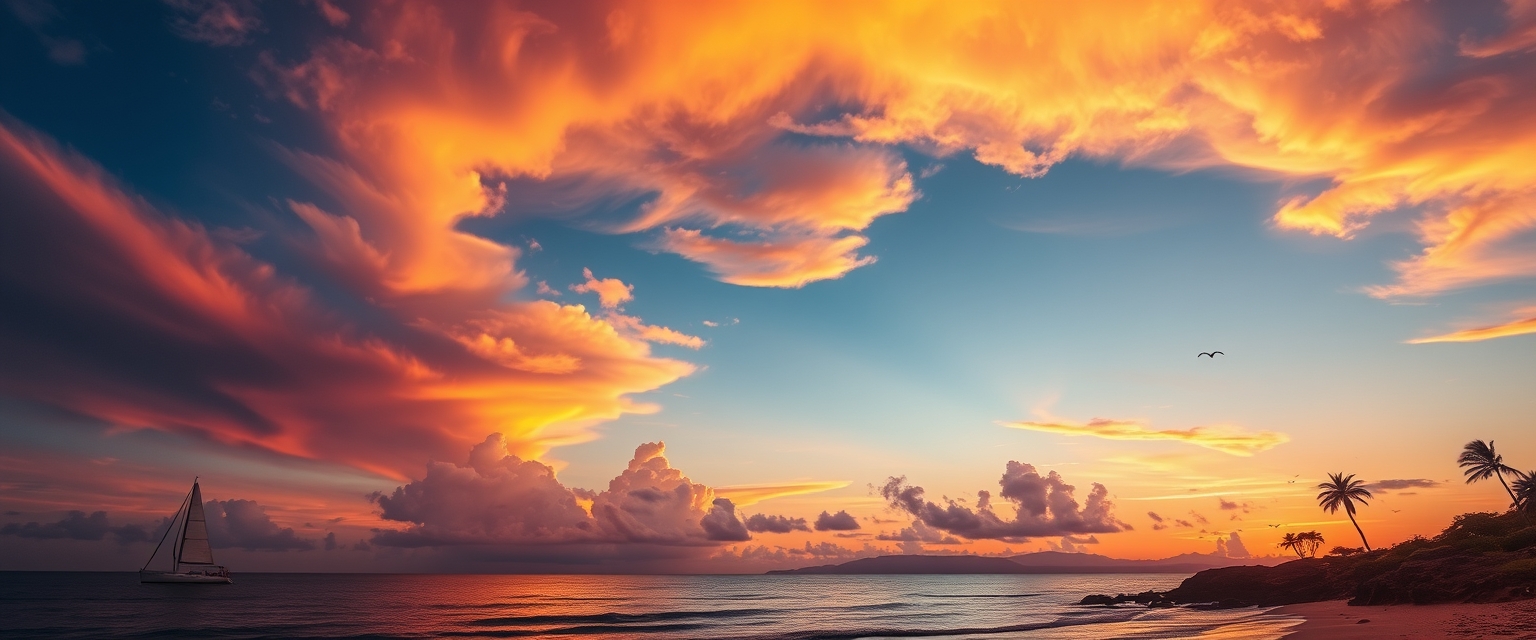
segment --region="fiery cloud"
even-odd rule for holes
[[[1249,433],[1230,426],[1195,427],[1183,430],[1154,430],[1139,422],[1095,418],[1086,424],[1073,424],[1061,421],[1045,422],[999,422],[1003,426],[1013,428],[1076,436],[1091,436],[1115,440],[1141,440],[1145,441],[1168,440],[1184,442],[1238,456],[1251,456],[1290,440],[1285,434],[1267,431]]]
[[[1515,2],[1476,21],[1443,19],[1477,10],[1452,3],[1274,1],[1257,5],[1194,0],[1185,2],[1085,2],[1046,7],[1005,3],[899,3],[836,7],[814,2],[538,5],[393,3],[368,6],[354,38],[321,42],[301,61],[268,60],[264,80],[273,93],[318,114],[333,131],[342,161],[367,178],[390,221],[365,220],[367,233],[389,235],[409,217],[422,246],[389,257],[446,257],[453,220],[465,215],[538,215],[526,193],[557,191],[572,208],[628,197],[644,203],[613,232],[660,231],[652,246],[701,262],[724,281],[751,286],[797,287],[872,263],[863,231],[877,217],[905,210],[919,194],[893,144],[940,156],[962,153],[1020,176],[1038,176],[1073,155],[1176,168],[1235,165],[1283,177],[1323,178],[1331,183],[1319,193],[1297,193],[1278,205],[1273,220],[1281,228],[1350,238],[1390,211],[1418,209],[1422,253],[1396,264],[1399,280],[1368,290],[1381,297],[1417,295],[1536,275],[1536,166],[1529,153],[1536,136],[1536,80],[1529,3]],[[1451,31],[1452,24],[1481,24],[1471,32]]]
[[[0,184],[7,196],[7,215],[0,216],[0,287],[12,312],[0,315],[0,389],[10,396],[42,402],[121,426],[197,432],[226,443],[254,446],[289,455],[339,462],[401,478],[427,457],[447,457],[494,432],[505,432],[519,455],[537,456],[556,444],[588,439],[587,425],[649,408],[626,399],[627,394],[656,388],[692,371],[688,363],[652,356],[646,340],[688,342],[686,335],[648,335],[640,319],[604,320],[575,305],[497,300],[522,280],[510,271],[512,249],[467,236],[404,239],[380,251],[356,220],[297,203],[291,208],[315,230],[316,260],[379,312],[370,322],[345,317],[324,305],[304,286],[198,225],[169,218],[113,183],[100,169],[16,124],[0,121]],[[455,278],[450,272],[479,272],[482,277]],[[453,258],[427,269],[426,264],[451,253]]]

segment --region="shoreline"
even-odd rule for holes
[[[1303,618],[1304,622],[1284,636],[1284,640],[1369,640],[1471,638],[1499,638],[1505,640],[1536,640],[1536,599],[1501,603],[1348,606],[1344,599],[1282,606],[1267,612],[1271,615]]]

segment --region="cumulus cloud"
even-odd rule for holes
[[[760,545],[745,545],[738,549],[723,549],[712,558],[718,560],[732,560],[754,562],[772,565],[782,565],[788,563],[804,563],[808,561],[837,562],[889,554],[889,549],[872,546],[867,543],[856,549],[845,547],[832,542],[813,543],[808,541],[799,547],[791,547]]]
[[[1231,532],[1225,540],[1218,538],[1215,543],[1216,547],[1215,555],[1231,558],[1247,558],[1251,557],[1249,552],[1237,532]]]
[[[925,545],[950,546],[964,544],[961,540],[940,530],[928,525],[921,520],[915,520],[912,524],[893,533],[883,532],[876,536],[876,540],[899,542],[899,548],[902,554],[917,554],[925,551]]]
[[[1045,422],[1004,422],[998,423],[1008,427],[1074,436],[1091,436],[1116,440],[1136,440],[1151,441],[1164,440],[1184,442],[1239,456],[1250,456],[1288,441],[1288,435],[1267,431],[1251,433],[1229,426],[1204,426],[1181,430],[1155,430],[1139,422],[1096,418],[1085,424],[1075,424],[1061,421]]]
[[[148,541],[151,533],[140,525],[111,526],[105,511],[95,511],[88,515],[81,511],[69,511],[62,519],[52,522],[9,523],[0,528],[0,534],[35,539],[57,539],[99,541],[110,535],[119,545]],[[168,521],[160,526],[161,532],[168,525]]]
[[[819,514],[815,522],[816,531],[848,531],[857,530],[861,528],[856,518],[843,509],[835,514],[824,511]]]
[[[510,266],[515,250],[455,232],[439,235],[370,223],[399,204],[371,199],[349,214],[333,214],[299,202],[289,205],[316,235],[292,241],[337,279],[326,284],[357,295],[339,308],[327,304],[304,285],[197,224],[168,217],[119,186],[97,167],[8,119],[0,119],[0,188],[13,215],[0,216],[0,283],[10,308],[27,310],[0,318],[0,393],[48,404],[123,427],[198,432],[223,443],[255,446],[288,455],[338,462],[403,479],[426,458],[456,456],[493,431],[505,431],[519,456],[539,456],[554,445],[591,439],[590,425],[628,413],[655,410],[627,396],[659,387],[693,371],[691,364],[651,355],[648,340],[689,342],[686,337],[644,334],[652,329],[637,318],[596,318],[580,306],[543,301],[508,302],[506,293],[527,283]],[[371,187],[343,167],[298,154],[289,159],[314,169],[310,177],[362,198]],[[353,306],[372,310],[353,316],[342,310]]]
[[[1047,545],[1050,550],[1070,553],[1088,553],[1089,551],[1086,545],[1099,544],[1099,540],[1094,536],[1083,537],[1069,536],[1063,536],[1057,541],[1046,541]]]
[[[1085,504],[1080,506],[1074,494],[1076,488],[1067,484],[1054,470],[1043,476],[1031,465],[1010,460],[999,482],[1001,489],[998,495],[1010,504],[1014,511],[1010,518],[995,511],[989,491],[979,491],[975,509],[948,498],[943,505],[927,501],[922,487],[909,484],[905,477],[892,477],[879,489],[888,505],[935,529],[972,539],[1022,540],[1033,537],[1116,532],[1130,527],[1114,517],[1107,490],[1102,484],[1093,483]]]
[[[1165,529],[1169,526],[1166,522],[1166,519],[1155,512],[1149,511],[1147,514],[1149,518],[1153,520],[1152,530],[1156,531]]]
[[[804,518],[792,518],[784,516],[759,514],[754,514],[746,520],[745,524],[747,531],[765,533],[788,533],[794,531],[811,531]]]
[[[710,511],[701,519],[700,523],[706,534],[706,538],[711,541],[732,542],[746,541],[751,539],[749,531],[735,515],[735,508],[731,501],[725,498],[716,498],[712,503]]]
[[[277,526],[256,501],[242,499],[221,500],[207,500],[204,505],[209,541],[216,548],[238,548],[246,550],[280,551],[313,549],[316,545],[315,541],[298,537],[293,528]]]
[[[408,547],[478,544],[547,544],[638,543],[679,546],[704,546],[750,539],[747,528],[735,514],[735,505],[727,498],[716,497],[710,488],[692,482],[667,463],[662,442],[640,445],[625,470],[611,480],[607,489],[599,492],[563,486],[548,465],[508,454],[502,434],[493,434],[471,451],[467,464],[431,462],[424,477],[394,490],[390,495],[375,495],[384,520],[407,523],[407,528],[377,531],[373,544]]]

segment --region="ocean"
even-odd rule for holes
[[[1083,607],[1073,604],[1086,594],[1171,589],[1186,576],[1173,574],[1100,575],[660,576],[288,574],[237,574],[233,585],[140,584],[135,573],[0,572],[0,638],[211,638],[234,639],[305,638],[519,638],[840,640],[857,638],[1102,639],[1201,638],[1259,640],[1279,638],[1300,621],[1253,608],[1221,611],[1170,609]]]

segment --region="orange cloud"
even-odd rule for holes
[[[1420,344],[1446,342],[1473,342],[1491,339],[1536,333],[1536,317],[1532,317],[1498,325],[1478,328],[1467,329],[1436,336],[1409,340],[1408,344]]]
[[[1195,427],[1183,430],[1154,430],[1139,422],[1095,418],[1086,424],[1079,425],[1059,421],[1047,422],[999,422],[1003,426],[1013,428],[1076,436],[1091,436],[1115,440],[1140,440],[1144,441],[1167,440],[1184,442],[1238,456],[1251,456],[1290,440],[1285,434],[1266,431],[1248,433],[1231,426]]]
[[[839,7],[809,1],[550,5],[530,7],[412,2],[369,6],[355,40],[333,39],[296,64],[267,60],[267,83],[274,93],[321,114],[334,133],[343,160],[386,189],[373,198],[388,217],[418,220],[377,223],[411,250],[387,252],[390,260],[435,266],[471,239],[456,238],[451,221],[465,215],[537,213],[524,190],[558,190],[568,209],[633,197],[646,203],[614,232],[664,231],[654,246],[703,263],[724,281],[751,286],[800,286],[870,264],[862,232],[875,218],[904,210],[919,194],[892,144],[941,156],[963,152],[1017,175],[1037,176],[1073,154],[1175,168],[1231,165],[1332,182],[1322,193],[1294,195],[1277,208],[1278,227],[1349,238],[1384,213],[1413,207],[1421,211],[1422,255],[1398,264],[1399,282],[1370,290],[1380,296],[1419,295],[1536,274],[1531,241],[1536,180],[1532,17],[1529,2],[1512,2],[1479,33],[1451,33],[1441,15],[1458,8],[1424,3],[1278,0],[1259,4],[1190,0],[1069,3],[1050,7],[1004,3],[905,2]],[[500,272],[509,254],[481,246],[460,267]],[[450,269],[433,266],[400,281],[403,286],[449,282]]]
[[[0,184],[15,215],[0,216],[0,284],[27,315],[0,325],[0,391],[126,427],[177,430],[290,455],[342,463],[395,477],[419,468],[423,458],[444,459],[499,431],[517,456],[536,457],[556,445],[590,439],[589,425],[653,408],[627,399],[691,373],[692,364],[651,355],[647,340],[688,341],[625,315],[620,322],[593,316],[579,305],[497,300],[507,288],[525,282],[510,270],[511,249],[438,228],[436,238],[409,237],[410,217],[386,218],[387,198],[367,218],[327,213],[314,205],[291,203],[292,210],[313,229],[313,255],[374,310],[363,317],[345,317],[298,283],[196,224],[169,218],[115,184],[99,168],[12,122],[0,122]],[[315,163],[338,180],[356,176],[333,164]]]
[[[633,299],[633,286],[626,284],[617,278],[611,278],[599,280],[595,279],[590,269],[583,269],[583,274],[586,279],[583,283],[572,285],[571,290],[580,293],[590,293],[598,295],[602,307],[609,309],[617,309],[625,303]]]

